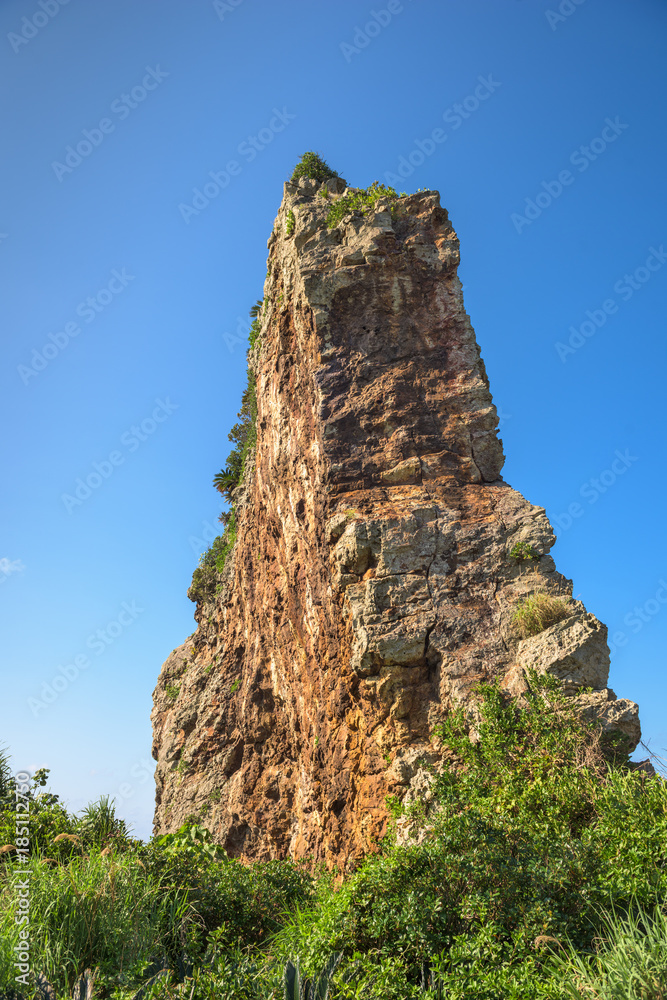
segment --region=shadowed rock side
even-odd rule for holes
[[[435,191],[420,192],[369,212],[349,214],[333,231],[326,228],[326,214],[343,186],[337,179],[320,184],[306,179],[287,186],[272,235],[260,343],[252,353],[258,404],[256,460],[240,491],[237,544],[225,567],[221,591],[212,603],[196,608],[197,630],[163,665],[154,697],[154,755],[157,760],[156,832],[174,831],[190,816],[207,826],[230,853],[253,859],[310,855],[331,865],[349,865],[373,848],[387,827],[386,795],[402,795],[425,780],[420,758],[435,759],[430,730],[452,703],[467,701],[476,682],[501,677],[516,695],[525,688],[524,667],[560,676],[572,695],[585,685],[596,689],[581,708],[639,740],[636,706],[606,689],[609,661],[605,627],[573,601],[570,617],[520,645],[509,622],[518,599],[539,588],[571,596],[571,583],[558,574],[548,551],[556,540],[542,508],[533,506],[500,479],[503,455],[485,369],[463,302],[457,271],[460,244]],[[540,556],[529,571],[508,554],[519,541],[529,543]],[[296,218],[293,233],[286,236],[289,211]]]

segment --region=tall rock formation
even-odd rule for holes
[[[632,747],[640,739],[636,706],[607,689],[609,658],[605,626],[571,598],[571,584],[557,572],[549,551],[556,540],[543,508],[532,505],[502,480],[503,451],[496,432],[497,415],[458,279],[459,242],[436,191],[425,191],[348,213],[333,229],[325,223],[331,207],[343,196],[343,181],[288,183],[271,238],[260,338],[249,355],[257,386],[257,445],[236,497],[236,542],[224,566],[217,592],[198,602],[196,632],[168,657],[159,676],[153,714],[157,793],[155,831],[174,831],[189,817],[197,817],[231,853],[255,860],[291,854],[345,866],[372,849],[387,827],[386,795],[403,796],[424,784],[424,762],[438,759],[430,731],[452,704],[468,703],[478,682],[502,677],[509,692],[520,694],[527,667],[557,675],[585,712],[626,735]],[[566,618],[520,643],[511,621],[519,599],[540,590],[563,595],[567,604]]]

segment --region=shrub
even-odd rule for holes
[[[321,886],[314,908],[292,916],[273,944],[278,955],[299,954],[308,976],[315,974],[332,951],[342,951],[348,960],[358,954],[375,963],[398,961],[411,988],[422,980],[422,967],[428,965],[453,997],[515,998],[564,997],[551,968],[547,940],[569,941],[580,953],[589,949],[600,926],[600,910],[611,903],[623,910],[637,897],[643,906],[654,906],[667,892],[667,785],[659,779],[645,781],[621,762],[611,763],[601,745],[599,726],[584,724],[552,680],[533,677],[525,708],[506,701],[496,687],[483,687],[473,740],[464,712],[455,712],[438,731],[446,762],[431,788],[435,801],[419,843],[384,848],[383,854],[368,858],[338,891]],[[385,996],[370,989],[368,997]]]
[[[536,635],[558,622],[570,616],[572,612],[571,609],[565,601],[546,592],[539,591],[519,601],[512,618],[513,626],[521,639]]]
[[[219,517],[226,527],[223,533],[215,538],[208,550],[202,555],[193,575],[188,597],[198,604],[208,603],[214,598],[226,560],[233,548],[237,537],[236,511],[234,504],[234,492],[242,482],[256,445],[256,422],[257,412],[256,383],[254,374],[249,368],[246,385],[238,414],[239,422],[234,425],[228,436],[234,447],[228,456],[225,468],[214,477],[213,484],[232,506],[231,511],[225,512]],[[256,316],[251,326],[249,339],[251,349],[258,343],[261,324]],[[259,302],[250,313],[258,312]]]
[[[530,544],[525,542],[522,542],[515,544],[510,553],[510,557],[520,562],[525,561],[537,560],[541,557]]]
[[[213,599],[219,580],[219,574],[224,566],[225,561],[234,543],[236,536],[235,520],[230,516],[225,532],[221,535],[216,537],[209,548],[200,558],[199,566],[194,571],[191,585],[188,591],[188,597],[197,603],[208,603]]]
[[[302,154],[299,162],[294,169],[290,179],[292,183],[296,183],[303,177],[318,181],[323,182],[331,178],[338,178],[340,175],[329,167],[327,163],[315,152],[309,151]]]
[[[348,214],[357,210],[365,212],[372,208],[379,199],[388,199],[394,202],[400,197],[394,188],[381,185],[378,181],[374,181],[368,189],[355,190],[338,198],[333,204],[328,212],[326,221],[328,228],[334,228]]]
[[[290,209],[287,214],[285,226],[285,232],[286,236],[290,237],[294,233],[296,222],[294,213],[292,209]]]
[[[76,818],[70,815],[60,802],[58,796],[42,790],[47,784],[49,772],[45,767],[37,770],[30,781],[27,796],[30,812],[30,851],[35,856],[44,855],[59,859],[81,854]],[[2,845],[14,843],[16,832],[15,794],[16,782],[14,777],[8,777],[4,795],[0,799],[0,840]],[[0,860],[11,868],[13,851],[0,856]]]

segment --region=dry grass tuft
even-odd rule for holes
[[[538,591],[519,602],[512,618],[513,625],[520,638],[524,639],[538,634],[553,625],[569,616],[572,612],[567,602],[544,591]]]

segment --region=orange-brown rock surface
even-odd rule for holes
[[[430,731],[450,705],[468,700],[476,682],[504,676],[507,689],[520,693],[524,666],[559,676],[569,694],[593,686],[585,708],[638,741],[637,707],[606,689],[609,661],[605,628],[577,602],[569,602],[570,617],[520,645],[510,621],[518,599],[539,588],[570,597],[572,585],[557,573],[549,551],[555,539],[543,509],[532,505],[500,478],[503,456],[488,382],[457,277],[460,244],[435,191],[422,192],[345,216],[337,228],[327,229],[326,215],[344,185],[335,179],[322,185],[306,180],[287,185],[272,235],[260,342],[250,354],[257,383],[257,441],[255,461],[238,492],[237,542],[225,565],[219,594],[197,608],[198,629],[162,666],[153,709],[157,832],[174,831],[189,817],[197,817],[232,854],[254,859],[310,855],[333,866],[351,863],[373,848],[387,828],[386,795],[402,796],[425,781],[422,761],[438,758]],[[523,563],[509,554],[520,541],[529,544],[540,558]]]

